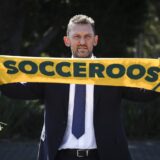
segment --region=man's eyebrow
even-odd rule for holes
[[[95,34],[93,33],[89,33],[85,35],[91,35],[91,36]]]

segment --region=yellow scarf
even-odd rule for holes
[[[131,87],[142,88],[155,91],[160,92],[160,59],[132,58],[107,58],[89,59],[81,58],[83,59],[63,58],[37,57],[31,57],[9,56],[0,56],[0,84],[4,84],[18,82],[39,82],[58,83],[62,83],[93,84],[99,85],[120,86],[124,86]]]

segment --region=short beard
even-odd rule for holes
[[[75,58],[91,58],[92,56],[92,52],[88,52],[87,55],[85,53],[83,54],[87,56],[84,57],[82,56],[83,57],[77,56],[82,54],[84,53],[79,53],[72,52],[72,56]]]

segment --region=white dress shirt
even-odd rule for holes
[[[62,143],[59,149],[93,149],[97,148],[95,137],[93,122],[93,104],[94,86],[92,85],[86,85],[86,103],[85,120],[85,132],[78,140],[72,133],[72,126],[73,112],[74,106],[75,88],[75,84],[70,84],[69,100],[68,109],[68,117],[67,126]]]

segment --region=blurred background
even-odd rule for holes
[[[85,14],[92,17],[96,23],[96,31],[99,36],[99,43],[94,52],[97,57],[131,57],[152,58],[156,58],[160,57],[160,0],[76,0],[8,0],[0,1],[0,55],[40,56],[63,57],[70,57],[71,55],[70,50],[63,45],[63,37],[66,33],[66,27],[70,18],[76,14]],[[43,105],[38,101],[26,101],[12,100],[0,95],[0,142],[5,141],[20,141],[22,142],[35,141],[39,140],[43,121]],[[129,140],[160,140],[160,98],[150,103],[139,103],[123,101],[122,110],[125,127]]]

